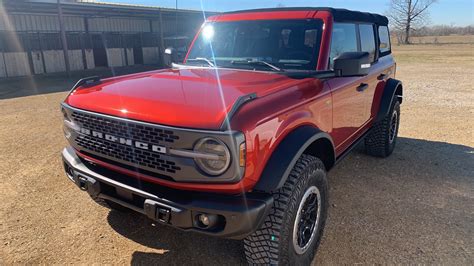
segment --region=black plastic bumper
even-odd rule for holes
[[[189,230],[226,238],[241,239],[252,233],[262,224],[272,205],[273,199],[271,195],[258,193],[248,193],[237,196],[229,195],[230,196],[207,193],[197,193],[167,189],[162,187],[153,190],[153,186],[139,181],[139,185],[128,184],[115,176],[114,172],[108,172],[96,171],[79,158],[71,147],[64,149],[62,154],[65,170],[69,179],[75,183],[82,190],[87,191],[90,196],[95,199],[106,199],[143,214],[156,221],[165,224],[184,230]],[[205,215],[211,218],[210,226],[203,225],[198,215]]]

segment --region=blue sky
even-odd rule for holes
[[[205,9],[211,11],[228,11],[242,9],[269,7],[274,7],[280,3],[285,6],[320,6],[341,7],[350,9],[380,13],[384,13],[388,8],[389,0],[202,0]],[[474,24],[474,0],[439,0],[439,2],[432,7],[430,11],[432,24],[454,24],[459,26],[470,25]],[[155,6],[170,7],[175,7],[175,0],[102,0],[100,1],[109,2],[139,4]],[[201,0],[178,0],[178,7],[189,9],[201,9]]]

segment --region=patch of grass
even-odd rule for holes
[[[459,64],[469,67],[474,66],[474,43],[470,44],[448,44],[439,46],[437,45],[413,45],[393,46],[392,48],[397,61],[400,63],[415,63],[413,62],[422,63]]]

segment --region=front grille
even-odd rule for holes
[[[164,142],[172,143],[180,138],[172,132],[174,131],[150,127],[144,125],[115,120],[83,113],[73,112],[72,115],[73,119],[89,129],[98,131],[116,136],[121,136],[131,138],[138,141],[142,141],[148,143],[153,143],[158,144]]]
[[[87,151],[102,155],[135,165],[141,166],[145,169],[166,173],[175,173],[181,169],[171,157],[146,150],[139,149],[132,146],[126,145],[97,138],[82,134],[78,134],[75,139],[76,144]],[[156,145],[166,146],[175,142],[180,137],[172,131],[149,126],[142,124],[120,120],[112,119],[106,117],[77,112],[73,112],[71,115],[74,121],[78,123],[84,128],[113,136]]]

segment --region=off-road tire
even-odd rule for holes
[[[373,156],[378,157],[385,158],[391,155],[395,147],[397,140],[398,136],[398,132],[400,120],[400,105],[399,101],[395,100],[392,104],[390,110],[386,116],[382,121],[375,123],[368,134],[365,139],[365,150],[367,154]],[[390,132],[392,124],[392,120],[394,115],[396,115],[396,123],[395,134],[392,141]]]
[[[284,265],[309,265],[314,257],[322,236],[327,215],[328,205],[328,188],[325,167],[321,160],[315,157],[304,154],[296,163],[283,187],[277,191],[273,193],[274,201],[270,214],[266,218],[263,224],[259,229],[244,240],[244,246],[246,258],[249,264]],[[304,254],[297,254],[293,244],[293,236],[294,224],[300,203],[307,189],[316,186],[319,190],[321,198],[320,216],[319,222],[315,228],[315,235]]]

